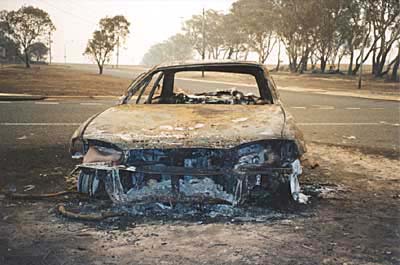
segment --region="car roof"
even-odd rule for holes
[[[160,64],[155,67],[155,70],[174,70],[178,71],[183,70],[198,70],[202,68],[206,68],[207,70],[227,68],[238,68],[236,67],[245,68],[260,68],[265,69],[263,65],[259,63],[252,61],[244,61],[226,60],[222,60],[215,61],[210,60],[206,61],[181,61],[171,62]]]

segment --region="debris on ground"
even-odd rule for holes
[[[115,217],[148,218],[165,219],[218,220],[223,219],[227,221],[238,222],[264,222],[272,220],[281,219],[292,218],[299,215],[304,216],[308,214],[307,209],[298,204],[287,204],[282,209],[273,204],[260,206],[254,205],[238,206],[225,203],[214,203],[210,204],[199,201],[180,201],[158,202],[138,202],[124,205],[118,204],[113,204],[112,200],[98,198],[97,200],[88,202],[80,200],[77,205],[70,201],[67,206],[65,204],[57,206],[58,213],[67,218],[76,219],[84,221],[102,221],[106,219]],[[313,198],[334,199],[339,197],[339,193],[348,191],[343,185],[326,184],[316,184],[304,185],[302,191],[298,193],[298,201],[305,204]],[[6,194],[9,199],[36,200],[58,197],[71,194],[79,194],[74,191],[62,191],[60,192],[41,194],[32,194],[10,193]],[[299,209],[304,212],[299,213]]]
[[[49,198],[53,198],[67,195],[71,194],[75,194],[78,192],[74,191],[62,191],[53,193],[37,194],[29,194],[10,192],[12,193],[7,193],[6,196],[11,199],[33,200],[37,200]]]
[[[347,188],[342,185],[331,184],[327,183],[328,184],[317,184],[305,185],[303,186],[304,192],[313,196],[317,198],[324,199],[337,199],[341,197],[341,193],[343,193],[348,192],[348,188]]]
[[[243,208],[225,204],[216,204],[212,205],[208,204],[178,203],[172,206],[159,203],[140,203],[127,206],[115,205],[108,201],[99,201],[97,202],[81,202],[77,205],[73,203],[66,203],[57,207],[58,212],[64,217],[84,221],[105,221],[104,225],[110,225],[122,220],[120,218],[129,218],[136,221],[145,219],[150,220],[189,221],[204,222],[208,223],[217,221],[228,222],[268,222],[273,220],[290,219],[298,217],[304,217],[313,215],[310,211],[293,208],[277,209],[253,206]]]
[[[36,186],[31,184],[29,185],[24,186],[24,192],[26,192],[34,189],[35,187]]]
[[[59,205],[57,209],[60,214],[65,217],[85,221],[101,221],[108,218],[116,217],[125,215],[124,213],[112,212],[102,212],[99,214],[89,214],[75,213],[71,211],[65,209],[64,205]]]
[[[354,140],[357,139],[356,136],[343,136],[343,138],[350,140]]]

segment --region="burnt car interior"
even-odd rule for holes
[[[259,67],[253,66],[242,67],[236,66],[228,66],[202,65],[204,66],[158,68],[156,71],[151,71],[146,75],[139,76],[128,88],[128,93],[122,103],[151,104],[235,104],[254,105],[273,104],[273,98],[268,86],[272,84],[265,78],[264,73]],[[227,89],[204,89],[206,88],[192,89],[182,88],[176,85],[177,77],[183,73],[197,73],[224,73],[232,75],[246,75],[252,77],[254,81],[254,87],[246,91],[242,91],[235,88]]]

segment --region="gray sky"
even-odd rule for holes
[[[52,56],[54,62],[64,62],[64,52],[66,49],[67,62],[72,63],[86,63],[91,62],[89,58],[82,55],[88,39],[96,28],[101,17],[118,15],[123,14],[131,23],[130,34],[124,47],[120,52],[120,64],[139,64],[144,54],[151,45],[164,40],[181,30],[182,22],[186,19],[190,18],[192,14],[201,13],[202,8],[212,8],[224,12],[228,11],[233,0],[111,0],[15,0],[0,0],[0,9],[15,10],[19,8],[23,5],[31,5],[42,9],[48,12],[57,29],[53,34]],[[116,62],[114,57],[111,62]]]

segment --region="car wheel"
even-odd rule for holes
[[[83,193],[91,195],[89,196],[94,196],[98,189],[99,185],[99,180],[96,173],[95,175],[94,173],[89,171],[81,170],[79,174],[77,185],[77,191]]]

